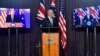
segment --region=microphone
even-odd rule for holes
[[[11,27],[16,27],[16,24],[15,23],[11,23]]]

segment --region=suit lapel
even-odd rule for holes
[[[47,16],[48,24],[50,24],[50,26],[53,26],[50,21],[48,17]],[[54,25],[54,21],[53,19],[53,23]]]
[[[11,20],[10,18],[11,22],[13,22],[11,15],[10,16]]]

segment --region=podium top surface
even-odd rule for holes
[[[48,32],[46,33],[53,32],[59,32],[59,27],[41,27],[42,32]]]

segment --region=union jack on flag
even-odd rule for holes
[[[79,8],[77,9],[79,17],[82,19],[83,19],[86,14],[82,8]]]
[[[45,5],[45,1],[44,0],[40,0],[39,9],[38,10],[37,19],[42,20],[44,19],[46,14]]]

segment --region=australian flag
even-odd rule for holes
[[[45,1],[44,0],[40,0],[40,3],[38,9],[37,18],[36,16],[37,19],[36,20],[39,25],[40,26],[41,26],[43,18],[44,19],[46,15],[45,5]]]
[[[26,28],[26,25],[24,12],[22,9],[19,9],[18,12],[18,16],[21,23],[22,21],[23,27],[24,28]]]

